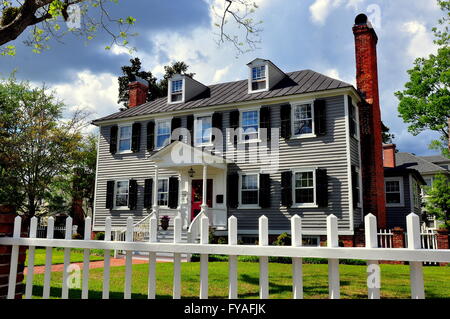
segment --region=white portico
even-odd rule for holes
[[[232,162],[221,157],[191,146],[180,141],[175,141],[148,158],[155,163],[154,180],[158,181],[160,172],[162,169],[175,172],[179,175],[178,209],[181,213],[183,220],[183,227],[187,228],[190,223],[195,216],[200,213],[205,213],[210,219],[211,225],[217,229],[225,229],[227,222],[226,197],[227,164]],[[159,217],[158,190],[158,182],[153,183],[153,212]]]

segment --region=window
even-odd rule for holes
[[[295,172],[294,177],[294,203],[299,206],[310,205],[315,205],[315,170],[310,170],[306,171]]]
[[[266,72],[266,67],[264,64],[263,66],[259,66],[255,67],[252,68],[252,75],[251,90],[254,91],[258,91],[267,89]]]
[[[296,105],[293,108],[293,119],[292,123],[293,127],[293,136],[309,136],[313,135],[314,129],[314,123],[313,119],[314,115],[313,104],[309,102],[308,104]]]
[[[129,181],[127,180],[125,181],[117,181],[115,185],[115,207],[128,207],[129,195]]]
[[[242,206],[250,205],[251,206],[258,206],[259,202],[258,198],[259,188],[259,174],[249,174],[247,175],[241,175],[241,200],[240,202]]]
[[[160,120],[162,121],[157,121],[156,134],[156,148],[158,149],[170,144],[171,130],[171,120]]]
[[[248,142],[258,140],[259,134],[259,110],[252,110],[250,111],[243,111],[241,114],[241,126],[242,130],[241,141],[246,142]]]
[[[130,125],[126,126],[120,126],[119,129],[119,136],[118,151],[119,153],[129,151],[131,151],[131,143],[132,131],[132,127],[133,126]]]
[[[358,132],[357,127],[358,129],[357,122],[357,112],[356,108],[352,103],[349,108],[349,116],[350,132],[352,135],[353,136],[357,138],[358,136]]]
[[[387,206],[395,207],[396,206],[403,206],[403,191],[402,178],[386,178],[385,184],[386,202]]]
[[[194,132],[195,140],[195,145],[198,146],[207,145],[211,143],[212,129],[212,116],[207,115],[209,116],[200,116],[196,118],[195,127],[195,134]]]
[[[183,82],[183,80],[174,80],[176,81],[171,81],[171,102],[181,102],[182,100]]]
[[[158,205],[161,206],[168,206],[169,183],[169,180],[167,179],[159,179],[158,182]]]
[[[360,207],[361,200],[360,199],[360,178],[359,169],[354,166],[352,166],[352,180],[353,194],[352,192],[353,197],[353,201],[354,207]]]

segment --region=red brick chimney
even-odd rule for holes
[[[356,59],[356,72],[357,88],[361,93],[365,100],[359,105],[360,111],[360,119],[361,153],[362,167],[361,171],[363,183],[363,208],[365,214],[371,213],[377,216],[378,223],[378,227],[382,228],[386,228],[386,214],[384,188],[384,178],[382,140],[381,115],[379,100],[377,58],[377,46],[378,38],[373,28],[366,15],[361,14],[356,17],[353,32],[355,37]]]
[[[383,163],[385,168],[392,168],[396,167],[396,161],[395,157],[396,149],[396,145],[394,144],[385,144],[387,145],[383,145]]]
[[[128,104],[129,108],[135,107],[140,105],[146,102],[147,100],[147,94],[149,86],[148,87],[148,82],[136,76],[134,81],[129,83],[129,100]]]

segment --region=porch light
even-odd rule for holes
[[[195,172],[192,167],[191,167],[188,172],[188,173],[191,178],[194,177]]]

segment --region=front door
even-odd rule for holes
[[[201,209],[201,205],[203,200],[202,195],[203,180],[192,180],[192,186],[191,209],[191,216],[192,220],[200,213]],[[208,207],[212,207],[213,179],[208,179],[207,182],[207,196],[206,200]]]

